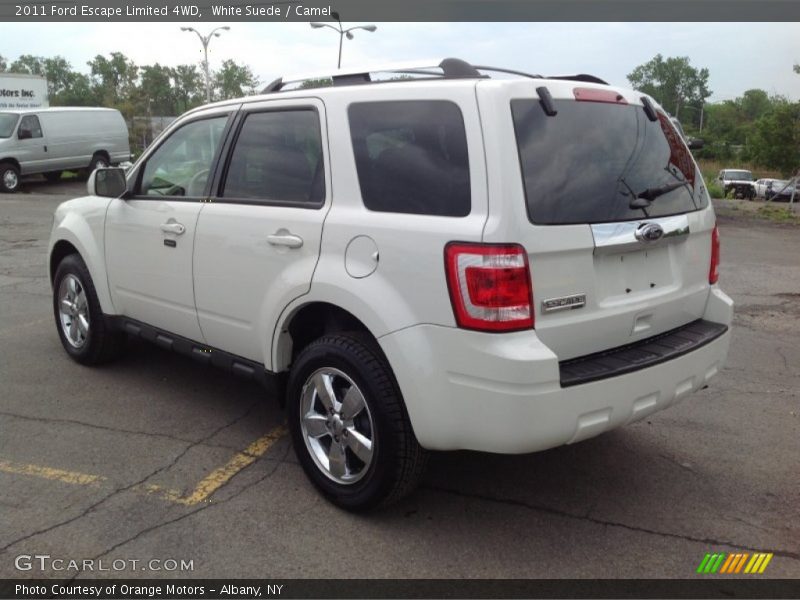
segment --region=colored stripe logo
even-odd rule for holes
[[[696,570],[697,574],[737,574],[741,573],[748,574],[762,574],[773,557],[773,553],[706,553],[703,559]]]

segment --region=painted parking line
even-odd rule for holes
[[[107,478],[99,476],[64,470],[40,466],[31,464],[17,463],[5,460],[0,460],[0,472],[34,476],[46,479],[60,481],[68,484],[89,486],[90,485],[96,485],[106,480]]]
[[[193,506],[209,500],[212,495],[235,476],[262,456],[279,440],[287,434],[286,429],[282,424],[256,440],[243,450],[237,453],[224,465],[214,470],[197,484],[189,494],[183,495],[181,491],[152,484],[144,484],[131,488],[135,491],[160,498],[166,501],[187,506]],[[106,477],[46,467],[24,463],[17,463],[0,459],[0,472],[32,476],[74,485],[96,486],[108,480]]]
[[[266,453],[272,446],[286,434],[286,429],[282,424],[252,443],[244,450],[238,453],[225,465],[213,471],[201,481],[194,489],[192,493],[180,500],[181,504],[195,505],[208,500],[210,496],[229,481],[236,475]]]

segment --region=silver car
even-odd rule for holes
[[[127,126],[119,111],[105,108],[65,108],[3,110],[0,114],[0,191],[9,193],[19,190],[21,175],[43,173],[48,180],[54,181],[59,179],[63,170],[87,169],[91,172],[96,168],[117,164],[131,159]]]

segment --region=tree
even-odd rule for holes
[[[9,71],[12,73],[18,73],[36,75],[41,76],[45,75],[44,59],[43,58],[31,55],[22,55],[10,65]]]
[[[669,112],[677,118],[683,106],[691,105],[698,109],[692,114],[692,119],[699,119],[699,110],[711,93],[708,87],[709,70],[705,68],[697,69],[691,66],[688,57],[672,57],[665,59],[661,54],[657,54],[652,60],[635,68],[627,77],[632,86],[652,96]]]
[[[759,119],[755,124],[752,154],[757,163],[780,170],[786,176],[796,173],[800,167],[800,103],[780,102],[769,113]]]
[[[81,73],[71,72],[64,89],[53,97],[50,98],[50,104],[54,106],[95,106],[102,104],[102,100],[97,96],[97,89],[93,86],[90,78],[86,75]]]
[[[92,60],[87,63],[91,70],[91,76],[98,89],[98,95],[103,99],[103,103],[110,106],[129,102],[131,94],[136,86],[138,71],[138,67],[120,52],[113,52],[108,59],[99,54]]]
[[[259,85],[259,80],[254,75],[248,66],[240,66],[230,59],[223,62],[220,70],[215,73],[214,78],[215,95],[219,95],[219,99],[226,99],[239,97],[255,93],[255,88]]]
[[[58,94],[65,90],[69,86],[74,74],[70,63],[63,56],[54,56],[56,57],[42,59],[43,70],[48,83],[48,93],[50,98],[54,98]]]
[[[7,68],[7,61],[5,57],[1,55],[0,56],[0,72],[5,72]]]
[[[175,111],[175,94],[171,82],[173,74],[172,69],[157,64],[140,67],[140,73],[141,77],[139,89],[139,97],[143,98],[146,112],[157,115],[173,115]]]
[[[203,78],[199,72],[196,65],[179,65],[172,70],[171,76],[173,82],[175,101],[176,99],[176,113],[181,113],[203,103],[204,83]]]

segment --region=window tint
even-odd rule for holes
[[[38,117],[35,115],[26,115],[22,117],[19,128],[19,131],[23,130],[27,130],[31,132],[31,138],[41,138],[43,134]]]
[[[219,145],[228,117],[228,115],[188,123],[173,133],[148,159],[142,176],[139,194],[153,196],[179,196],[198,197],[203,195],[213,159]]]
[[[650,122],[641,106],[559,100],[554,102],[558,112],[555,116],[547,116],[536,99],[512,100],[511,106],[530,220],[538,224],[594,223],[632,220],[683,213],[705,207],[706,197],[700,190],[701,181],[690,154],[678,132],[663,113],[658,113],[658,121]],[[656,196],[646,209],[632,209],[629,205],[634,198],[645,191],[681,182],[686,183]]]
[[[305,204],[310,203],[320,204],[324,201],[325,190],[319,118],[314,109],[302,109],[256,113],[247,115],[237,139],[230,161],[222,196],[228,198]]]
[[[469,214],[471,207],[469,168],[465,128],[461,111],[455,103],[444,101],[395,101],[387,102],[356,103],[349,107],[351,134],[362,198],[367,209],[376,211],[446,216],[464,216]]]

